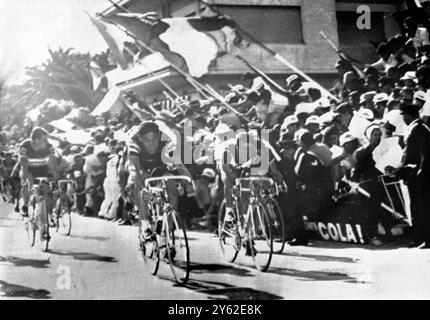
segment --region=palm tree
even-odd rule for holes
[[[90,62],[93,57],[88,53],[83,53],[75,52],[72,48],[66,49],[60,48],[57,50],[48,49],[49,57],[41,66],[30,67],[26,69],[26,79],[23,84],[7,87],[3,87],[0,103],[0,117],[3,123],[7,118],[16,123],[22,121],[27,111],[32,109],[41,104],[47,99],[65,100],[73,102],[75,105],[87,107],[93,109],[101,100],[105,93],[103,87],[93,92],[92,79],[89,67]]]
[[[28,68],[26,74],[29,78],[24,85],[30,89],[30,94],[33,94],[32,100],[36,103],[41,103],[47,98],[69,100],[79,105],[92,108],[100,101],[102,94],[95,94],[92,88],[92,81],[89,69],[89,64],[92,57],[88,54],[75,53],[72,48],[66,49],[59,48],[55,51],[49,49],[50,58],[40,66]]]

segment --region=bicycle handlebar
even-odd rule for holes
[[[52,183],[56,181],[51,178],[45,177],[38,177],[31,179],[33,180],[33,184],[39,185],[39,184],[44,182],[50,184],[48,183]],[[28,179],[28,182],[30,182],[30,179]]]
[[[145,181],[145,188],[151,187],[150,186],[150,184],[153,183],[162,181],[164,182],[168,181],[172,181],[184,180],[192,184],[194,191],[195,189],[195,185],[193,180],[189,177],[184,175],[180,176],[176,176],[172,175],[170,176],[166,176],[151,178],[147,178]]]
[[[76,181],[69,179],[64,179],[62,180],[58,180],[58,184],[64,184],[73,183]]]
[[[273,179],[268,177],[248,177],[244,178],[237,178],[236,180],[236,184],[239,184],[243,182],[268,182],[272,185],[275,184],[275,183]]]
[[[270,183],[271,186],[275,186],[276,190],[276,193],[279,194],[279,190],[277,185],[273,179],[268,177],[249,177],[245,178],[237,178],[236,181],[236,185],[239,185],[240,190],[243,191],[249,192],[252,191],[253,188],[244,188],[240,185],[244,182],[249,182],[252,184],[251,185],[256,182],[260,182],[262,183],[266,182]]]

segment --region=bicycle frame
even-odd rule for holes
[[[253,224],[251,217],[253,207],[264,201],[264,198],[268,196],[260,187],[254,185],[257,183],[263,184],[265,183],[269,183],[271,187],[275,188],[277,195],[279,192],[278,187],[272,178],[264,177],[249,177],[245,178],[236,178],[236,186],[238,189],[239,196],[233,194],[236,211],[241,216],[237,217],[239,225],[239,231],[241,238],[244,238],[246,234],[246,230],[248,230],[250,220]],[[240,209],[241,201],[241,197],[243,192],[249,192],[250,196],[249,197],[245,215],[243,215],[244,220],[242,224],[241,207]],[[245,183],[249,183],[249,188],[241,186]],[[256,226],[250,225],[254,228]]]
[[[152,241],[156,243],[156,248],[163,249],[167,254],[172,272],[177,282],[181,285],[185,284],[188,279],[190,270],[189,261],[189,247],[185,229],[182,226],[180,217],[173,206],[169,203],[169,199],[167,187],[167,183],[170,181],[178,182],[182,180],[192,184],[195,189],[194,183],[191,178],[187,176],[162,176],[164,177],[148,178],[145,182],[145,190],[151,194],[151,199],[147,202],[151,208],[150,213],[151,223],[153,231],[154,237]],[[170,234],[176,230],[183,233],[183,238],[184,242],[186,271],[183,277],[179,276],[176,263],[172,262],[176,254],[175,248],[175,235]],[[152,273],[154,275],[157,273],[159,261],[158,257],[154,265]],[[180,239],[178,247],[182,248],[182,242]],[[155,183],[161,183],[161,186],[154,186]]]

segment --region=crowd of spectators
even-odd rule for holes
[[[291,236],[297,244],[308,244],[307,236],[303,229],[302,217],[320,214],[331,204],[334,194],[345,187],[346,181],[358,182],[371,195],[370,199],[365,197],[361,199],[368,224],[372,226],[369,232],[373,244],[378,245],[395,235],[395,223],[380,206],[386,196],[379,177],[386,173],[383,164],[395,167],[394,158],[407,146],[408,128],[402,116],[402,111],[411,105],[419,105],[421,117],[426,124],[430,121],[430,50],[429,30],[408,18],[404,21],[405,32],[391,38],[386,42],[378,45],[376,51],[380,58],[373,63],[361,67],[342,56],[335,66],[338,73],[338,79],[330,91],[337,101],[327,92],[320,90],[314,83],[305,81],[295,74],[289,76],[280,86],[273,86],[263,75],[247,73],[225,96],[225,104],[210,98],[183,103],[177,100],[178,107],[173,110],[152,109],[133,96],[129,104],[136,104],[141,112],[134,115],[129,111],[106,117],[99,121],[97,130],[93,130],[91,143],[84,147],[64,145],[62,158],[67,162],[69,172],[73,172],[78,186],[75,198],[75,208],[79,214],[118,221],[122,224],[135,224],[134,207],[128,197],[125,183],[127,172],[127,135],[117,139],[117,132],[130,132],[143,119],[151,118],[169,129],[177,129],[182,134],[182,138],[192,140],[194,149],[207,142],[214,143],[216,134],[226,126],[234,131],[241,129],[269,130],[270,143],[279,155],[281,159],[271,159],[271,170],[277,178],[282,177],[288,188],[288,193],[279,199],[291,229]],[[186,164],[196,181],[197,191],[195,201],[183,201],[181,208],[195,219],[188,219],[190,224],[213,228],[218,205],[223,197],[217,168],[203,159],[194,160],[192,164]],[[27,135],[26,129],[3,127],[0,136],[0,144],[12,146]],[[192,124],[192,137],[184,136],[184,121]]]

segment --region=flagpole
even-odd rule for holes
[[[225,101],[224,97],[223,97],[208,84],[206,84],[206,87],[211,94],[225,106],[231,111],[237,115],[242,118],[248,123],[250,122],[250,120],[242,114],[236,110],[229,104]]]
[[[320,33],[324,39],[325,39],[335,52],[339,55],[341,59],[343,59],[347,61],[351,64],[351,66],[357,73],[361,78],[365,78],[365,76],[363,72],[355,66],[353,65],[353,61],[345,54],[334,44],[332,40],[328,38],[324,31],[321,30]]]
[[[267,81],[269,82],[269,84],[276,88],[276,90],[284,94],[287,94],[288,92],[280,86],[271,78],[265,73],[256,67],[251,64],[251,63],[241,56],[239,55],[235,55],[235,56],[238,60],[242,62],[246,65],[252,70],[261,76]]]
[[[339,102],[339,99],[302,71],[296,67],[279,54],[257,39],[252,35],[246,31],[236,24],[236,29],[239,31],[253,42],[254,42],[263,49],[271,55],[276,59],[301,76],[305,79],[312,83],[316,86],[323,92],[324,92],[331,98],[337,102]],[[224,16],[224,14],[217,9],[213,7],[213,5],[205,0],[197,0],[208,6],[212,10],[220,15]]]

